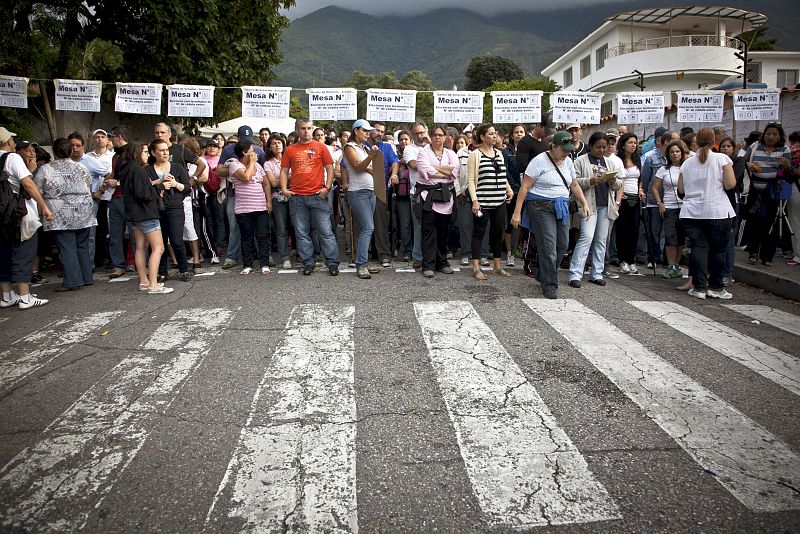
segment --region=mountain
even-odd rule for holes
[[[441,9],[415,16],[374,16],[330,6],[293,21],[283,34],[281,47],[285,60],[276,70],[276,84],[299,88],[339,86],[356,71],[372,73],[395,70],[398,78],[413,69],[424,71],[438,89],[464,86],[464,73],[471,57],[488,53],[512,58],[527,75],[540,76],[541,70],[600,25],[606,17],[623,11],[647,7],[642,2],[624,1],[610,4],[600,3],[590,8],[580,7],[541,12],[533,11],[485,17],[466,10]],[[800,17],[786,5],[786,0],[759,0],[758,2],[728,1],[723,5],[761,12],[769,18],[769,37],[777,38],[776,50],[800,50]],[[695,5],[719,5],[719,2],[700,0]]]

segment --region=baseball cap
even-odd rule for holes
[[[106,130],[99,128],[92,132],[92,137],[98,134],[99,133],[101,133],[107,137],[109,136],[108,132]]]
[[[579,124],[575,123],[569,125],[566,130],[568,131],[572,129],[580,129],[583,127]]]
[[[15,145],[15,150],[20,150],[28,148],[29,146],[33,146],[35,148],[39,146],[37,143],[28,141],[17,141]]]
[[[617,138],[619,136],[618,131],[617,129],[610,129],[605,132],[606,136],[611,137]]]
[[[370,124],[370,123],[364,119],[358,119],[353,123],[352,128],[354,130],[357,128],[361,128],[367,131],[375,130],[374,129]]]
[[[657,139],[664,135],[668,130],[667,128],[662,126],[657,128],[654,133],[655,138]]]
[[[552,144],[559,146],[566,151],[571,152],[575,150],[576,148],[572,141],[572,135],[567,131],[559,131],[554,135],[552,140]]]
[[[0,144],[4,144],[7,143],[10,138],[16,136],[17,134],[13,132],[11,132],[4,127],[0,127]]]
[[[238,127],[238,135],[239,141],[246,141],[253,142],[253,131],[251,127],[246,125]]]

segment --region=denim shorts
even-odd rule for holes
[[[130,223],[136,228],[140,229],[145,234],[160,230],[160,219],[149,219],[147,220],[134,222]]]

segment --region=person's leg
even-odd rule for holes
[[[474,215],[468,201],[464,201],[464,203],[459,205],[458,218],[461,252],[461,258],[472,257],[473,246],[472,241],[474,229]],[[479,247],[474,253],[478,255],[481,253]]]
[[[327,267],[330,269],[339,265],[339,250],[335,235],[333,231],[331,220],[331,209],[329,201],[316,195],[307,198],[312,230],[318,236],[319,240],[320,251],[324,258]]]
[[[307,202],[307,197],[301,197],[294,194],[289,200],[289,207],[291,219],[295,232],[296,250],[304,266],[309,267],[313,267],[315,263],[313,244],[311,240],[311,214]]]
[[[63,288],[81,287],[83,283],[78,255],[75,232],[71,230],[57,230],[52,232],[54,240],[58,248],[63,272]],[[94,263],[94,257],[90,260]]]
[[[91,285],[94,283],[92,269],[92,252],[89,246],[90,227],[74,231],[75,237],[77,256],[79,266],[82,285]]]
[[[162,244],[166,251],[166,248],[170,241],[169,236],[169,230],[170,222],[169,217],[166,211],[162,211],[160,214],[160,231],[162,240]],[[169,254],[162,253],[159,258],[158,274],[161,276],[167,276],[168,272],[168,268]]]
[[[113,197],[109,202],[109,251],[113,268],[124,270],[125,266],[124,241],[124,234],[126,221],[124,215],[124,201],[122,197]]]
[[[606,244],[609,231],[608,230],[610,221],[607,216],[608,208],[598,208],[597,211],[591,218],[596,220],[592,246],[591,247],[592,255],[592,265],[589,279],[592,280],[602,279],[605,266],[605,260]]]
[[[241,240],[242,268],[252,268],[253,264],[253,238],[255,234],[255,220],[253,212],[236,214],[236,218],[239,229],[239,233]]]
[[[148,280],[151,289],[158,289],[158,272],[161,259],[164,258],[164,246],[163,233],[157,230],[144,234],[146,240],[150,250],[150,255],[148,263]]]
[[[569,281],[578,281],[582,279],[585,266],[596,231],[598,218],[598,214],[594,214],[589,218],[582,218],[580,222],[580,235],[573,251],[569,269]],[[593,259],[593,270],[595,264]]]
[[[270,251],[269,226],[269,216],[267,211],[255,212],[255,235],[258,249],[259,262],[262,269],[265,267],[269,267]]]
[[[793,232],[791,240],[794,257],[795,261],[800,260],[800,190],[795,186],[792,190],[792,194],[789,200],[787,213],[788,217],[788,222]]]
[[[396,197],[394,203],[395,212],[397,221],[397,225],[403,257],[411,257],[413,242],[413,225],[411,215],[410,203],[408,197]]]
[[[272,216],[276,234],[276,240],[278,252],[281,257],[282,261],[286,261],[290,259],[290,253],[288,241],[288,203],[284,202],[273,201],[273,206]]]
[[[227,216],[229,230],[228,245],[226,253],[226,261],[236,263],[237,260],[240,254],[241,238],[238,225],[236,221],[235,206],[235,199],[230,197],[226,198],[225,204],[226,218]]]
[[[763,263],[769,263],[773,261],[778,243],[777,235],[779,231],[778,226],[779,222],[775,218],[777,214],[778,206],[778,201],[772,198],[768,193],[765,197],[767,209],[766,217],[764,220],[764,231],[762,244],[760,254],[760,258]]]
[[[176,208],[167,210],[167,217],[169,220],[169,240],[175,255],[176,262],[180,273],[188,272],[188,262],[186,250],[183,237],[184,237],[185,218],[183,206]]]
[[[389,240],[388,216],[387,205],[373,194],[375,198],[375,204],[373,220],[373,229],[374,243],[378,258],[382,261],[391,259],[393,255],[392,245]],[[387,195],[391,194],[389,191]]]
[[[435,270],[436,266],[436,255],[437,251],[436,236],[436,217],[434,211],[427,211],[423,209],[421,215],[420,225],[421,231],[422,271]]]
[[[480,260],[481,256],[483,239],[486,232],[487,225],[489,224],[488,218],[485,213],[480,217],[472,213],[471,209],[469,209],[472,219],[470,227],[471,233],[470,247],[472,260]]]
[[[374,228],[374,220],[373,205],[374,193],[367,189],[348,191],[348,199],[352,208],[352,214],[354,221],[358,223],[359,232],[356,236],[355,242],[356,246],[355,261],[357,267],[363,266],[367,265],[369,258],[369,246]]]
[[[706,229],[706,239],[709,245],[708,269],[709,267],[708,288],[715,290],[719,290],[723,288],[723,272],[726,266],[726,259],[728,243],[729,243],[733,219],[722,219],[703,221]]]
[[[663,264],[664,262],[661,245],[662,241],[662,224],[663,220],[660,214],[658,207],[647,207],[647,214],[649,226],[649,243],[650,253],[647,261],[656,264]]]
[[[28,240],[12,244],[11,263],[11,282],[17,283],[18,288],[17,293],[25,303],[28,299],[33,262],[38,248],[38,231]]]
[[[109,201],[105,200],[101,200],[94,203],[97,209],[96,215],[97,221],[97,226],[93,227],[95,232],[95,244],[93,248],[93,263],[97,268],[103,268],[108,258],[108,243],[109,215],[108,213]]]
[[[505,233],[506,225],[506,210],[505,205],[501,205],[489,211],[491,212],[485,215],[489,217],[489,246],[494,258],[495,266],[498,266],[502,256],[502,249],[506,235],[510,243],[510,234]]]
[[[143,231],[137,227],[134,227],[133,234],[135,237],[135,244],[136,246],[134,255],[136,268],[140,284],[146,284],[152,287],[147,265],[147,257],[146,257],[149,240]],[[151,270],[155,266],[151,265]],[[156,272],[156,279],[157,277],[157,270]],[[156,264],[156,269],[158,268]]]
[[[526,208],[536,242],[539,264],[537,278],[541,284],[543,292],[554,292],[557,288],[557,271],[560,258],[557,253],[557,222],[552,202],[530,201],[526,203]]]
[[[699,291],[705,292],[708,288],[708,274],[709,244],[707,238],[707,233],[700,220],[683,218],[681,221],[689,238],[691,247],[690,262],[690,272],[692,275],[694,288]]]
[[[447,241],[450,221],[451,217],[450,214],[442,214],[435,212],[436,251],[435,262],[436,270],[440,270],[449,265],[447,258]]]
[[[417,218],[417,213],[414,206],[414,201],[413,198],[410,204],[413,229],[412,261],[418,262],[423,262],[423,248],[422,225],[422,221]]]

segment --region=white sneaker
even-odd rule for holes
[[[635,264],[630,264],[629,267],[629,274],[638,274],[638,270]]]
[[[733,298],[733,295],[725,289],[723,288],[719,290],[714,290],[710,289],[706,292],[707,296],[712,298],[724,300],[729,300]]]
[[[7,301],[7,300],[0,298],[0,308],[8,308],[17,305],[20,301],[20,297],[16,293],[12,291],[11,294],[11,299]]]
[[[292,268],[292,264],[290,260],[285,260],[284,262],[283,260],[282,268],[286,270],[290,269]]]
[[[220,261],[219,257],[215,256],[210,260],[211,265],[212,264],[219,264],[220,262]]]
[[[509,253],[507,257],[506,266],[509,267],[514,267],[515,265],[515,259],[513,255],[514,254]]]
[[[467,257],[462,257],[460,264],[462,266],[468,266],[470,262],[469,258]]]
[[[694,288],[690,288],[688,291],[688,295],[702,300],[706,299],[707,293],[703,291],[699,291]]]
[[[40,299],[34,295],[30,295],[27,303],[23,301],[21,297],[18,297],[19,299],[18,305],[19,309],[27,309],[45,305],[50,301],[46,299]]]
[[[481,258],[480,261],[480,265],[483,266],[489,266],[490,264],[490,260],[489,262],[488,258]]]
[[[619,266],[620,273],[621,272],[625,274],[630,274],[631,270],[630,266],[625,262],[621,262]]]
[[[270,269],[268,266],[264,266],[262,267],[261,268],[261,274],[264,275],[270,274]]]

